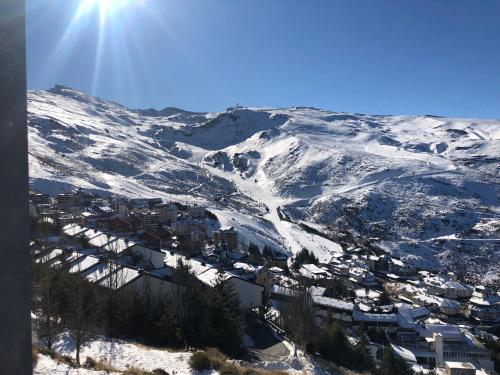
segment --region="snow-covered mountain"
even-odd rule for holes
[[[459,272],[469,272],[489,281],[499,278],[500,232],[500,121],[440,118],[435,116],[397,116],[353,114],[300,107],[282,109],[264,108],[230,108],[220,113],[196,113],[170,107],[160,110],[133,110],[60,85],[49,91],[28,92],[30,172],[32,185],[40,191],[56,193],[75,186],[131,196],[149,196],[206,204],[217,214],[222,225],[235,225],[247,241],[279,245],[293,253],[305,246],[326,261],[334,252],[342,251],[338,244],[322,236],[305,232],[301,222],[333,237],[344,230],[370,239],[379,246],[422,267],[448,267]]]

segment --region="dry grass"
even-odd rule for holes
[[[84,365],[85,367],[90,368],[91,368],[98,371],[113,372],[120,372],[120,370],[119,370],[113,366],[108,362],[101,360],[95,360],[88,356]]]
[[[152,375],[168,375],[170,374],[166,371],[162,369],[155,369],[152,371]]]
[[[139,368],[132,367],[130,368],[129,368],[125,371],[121,373],[124,375],[153,375],[153,373],[151,372],[140,369]]]
[[[65,355],[62,355],[53,350],[49,350],[45,348],[36,348],[37,353],[43,354],[49,356],[57,362],[62,363],[63,363],[70,366],[70,367],[77,368],[78,366],[73,358],[70,357]]]
[[[113,366],[108,362],[101,360],[97,361],[90,357],[88,357],[85,363],[85,367],[93,369],[97,371],[104,371],[109,373],[112,372],[119,373],[125,375],[155,375],[154,372],[150,372],[139,368],[133,367],[128,368],[124,371],[117,368]]]
[[[103,371],[109,373],[117,373],[125,375],[158,375],[169,374],[163,370],[159,369],[152,370],[152,372],[133,367],[128,368],[124,371],[112,366],[109,362],[102,360],[96,360],[88,356],[83,366],[84,367],[98,371]],[[49,350],[45,348],[39,348],[35,346],[32,346],[32,356],[33,366],[35,366],[38,359],[39,353],[49,356],[57,362],[66,364],[74,368],[81,367],[77,365],[75,360],[68,356],[64,356],[53,350]]]
[[[212,348],[206,349],[208,350],[195,352],[190,359],[189,363],[192,369],[196,371],[201,371],[211,369],[217,370],[220,375],[286,375],[286,373],[281,371],[270,371],[261,369],[245,367],[235,364],[228,360],[226,356],[216,349]]]
[[[115,367],[108,362],[103,360],[96,360],[88,356],[83,366],[84,367],[98,371],[103,371],[109,373],[117,373],[125,375],[158,375],[169,374],[161,369],[156,369],[152,371],[148,371],[134,367],[127,368],[125,371],[119,369]],[[66,364],[74,368],[81,367],[77,365],[75,360],[68,356],[64,356],[53,350],[49,350],[45,348],[39,348],[33,345],[32,348],[32,355],[33,367],[37,364],[39,354],[48,355],[57,362]]]

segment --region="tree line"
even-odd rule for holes
[[[304,287],[299,287],[295,291],[293,296],[282,307],[282,324],[285,331],[304,352],[308,352],[329,361],[352,370],[368,372],[377,375],[410,375],[415,374],[409,364],[393,352],[383,331],[376,329],[364,330],[363,326],[357,334],[358,338],[355,343],[349,340],[344,329],[338,322],[332,321],[328,324],[319,326],[315,321],[316,313],[314,305],[310,302],[310,296]],[[368,349],[368,341],[374,341],[384,346],[383,354],[377,364]]]
[[[155,301],[146,293],[134,293],[126,295],[120,286],[119,273],[115,272],[115,279],[109,275],[108,287],[103,287],[89,281],[78,273],[70,273],[65,266],[51,267],[47,264],[33,262],[33,292],[32,309],[37,318],[34,322],[38,335],[48,349],[52,350],[57,337],[62,332],[67,332],[74,341],[76,350],[75,361],[80,364],[80,350],[86,342],[97,335],[104,335],[111,338],[129,338],[150,345],[177,347],[194,347],[198,348],[215,347],[230,356],[236,357],[243,353],[243,322],[238,296],[230,286],[224,282],[223,273],[218,276],[213,286],[209,287],[198,280],[194,275],[188,264],[180,262],[174,271],[173,280],[178,286],[176,295],[168,300]]]

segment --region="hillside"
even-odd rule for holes
[[[235,226],[247,242],[266,243],[294,253],[304,247],[314,251],[321,260],[327,261],[333,253],[343,251],[338,244],[316,234],[308,233],[298,224],[303,222],[333,238],[342,231],[372,239],[372,243],[423,268],[446,268],[493,283],[499,278],[500,232],[500,121],[486,120],[451,119],[432,116],[398,116],[351,114],[300,107],[282,109],[262,108],[230,108],[220,113],[196,113],[170,107],[160,110],[132,110],[60,85],[49,91],[28,92],[30,174],[33,188],[54,194],[75,186],[134,197],[152,197],[204,204],[218,216],[221,224]]]

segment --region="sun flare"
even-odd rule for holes
[[[119,11],[123,11],[124,10],[133,3],[137,3],[141,0],[81,0],[79,11],[80,14],[83,14],[95,11],[99,11],[101,22],[104,22],[105,20]]]

